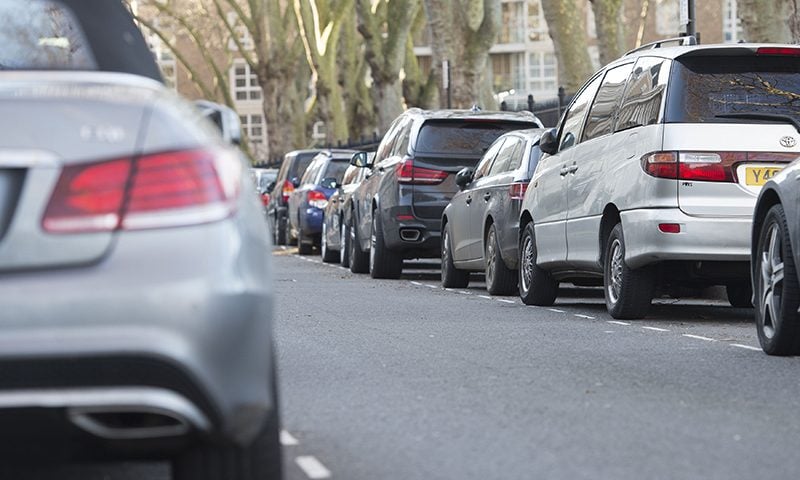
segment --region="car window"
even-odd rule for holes
[[[628,84],[616,124],[616,131],[654,124],[660,121],[660,114],[667,83],[671,62],[665,59],[652,57],[641,57],[637,61]]]
[[[402,123],[403,117],[396,119],[387,131],[382,140],[379,146],[375,157],[374,164],[378,163],[389,157],[392,151],[396,138],[397,131]]]
[[[627,80],[633,69],[633,62],[607,70],[589,113],[583,135],[582,141],[593,139],[613,132],[614,122],[614,117],[617,112],[623,96]]]
[[[564,150],[575,145],[580,137],[582,129],[588,108],[601,82],[601,76],[597,76],[588,83],[575,98],[567,111],[562,125],[562,129],[559,136],[559,151]]]
[[[411,129],[413,122],[412,118],[407,117],[400,124],[397,131],[397,138],[391,150],[390,156],[403,156],[407,154]]]
[[[326,178],[336,178],[337,182],[341,185],[344,174],[346,170],[349,165],[349,161],[342,159],[338,159],[336,160],[332,160],[325,166],[323,174],[319,180]]]
[[[301,179],[300,184],[302,185],[312,183],[316,183],[316,180],[321,169],[325,162],[325,157],[320,157],[312,162],[306,170]]]
[[[291,167],[294,173],[290,177],[299,177],[303,175],[315,157],[317,153],[302,153],[297,155]]]
[[[532,145],[531,145],[529,153],[528,174],[529,177],[532,176],[535,171],[542,156],[538,141]]]
[[[525,150],[526,141],[522,139],[519,139],[516,146],[515,150],[512,152],[511,159],[505,171],[513,171],[519,168],[522,162],[524,148]]]
[[[500,174],[506,172],[509,168],[513,156],[522,142],[518,137],[508,137],[506,141],[501,148],[494,163],[490,169],[489,176]]]
[[[493,143],[483,156],[476,168],[473,179],[476,180],[487,175],[498,153],[507,137],[501,137]]]
[[[427,153],[473,155],[484,151],[502,134],[512,130],[535,127],[534,123],[506,122],[496,122],[488,123],[484,121],[454,121],[429,121],[424,124],[420,131],[414,151],[421,153]]]
[[[347,185],[358,182],[359,171],[363,169],[350,165],[346,170],[344,175],[342,179],[342,185]]]

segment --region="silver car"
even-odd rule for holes
[[[4,461],[20,452],[37,452],[65,459],[138,457],[171,458],[174,479],[240,480],[280,478],[280,451],[271,325],[273,301],[268,232],[243,156],[223,141],[215,127],[160,83],[154,61],[122,2],[99,0],[6,0],[0,3],[0,152],[0,416],[0,440]]]
[[[641,318],[646,314],[657,287],[671,288],[725,285],[732,306],[751,307],[751,289],[749,275],[750,231],[755,200],[764,182],[800,154],[795,107],[797,70],[791,61],[798,55],[796,47],[779,45],[695,45],[693,37],[675,39],[681,45],[669,47],[666,40],[634,51],[604,67],[579,91],[556,130],[545,133],[541,141],[543,156],[524,199],[521,225],[520,295],[526,303],[544,305],[554,303],[559,281],[604,285],[607,309],[614,318]]]

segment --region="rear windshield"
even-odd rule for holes
[[[304,153],[298,154],[292,166],[294,173],[293,175],[289,175],[290,178],[295,177],[302,177],[305,172],[313,159],[316,156],[317,152],[310,153]]]
[[[329,162],[324,173],[323,178],[335,178],[340,185],[343,179],[344,174],[347,169],[350,165],[348,159],[335,159]]]
[[[792,57],[747,56],[743,57],[722,57],[712,58],[704,57],[686,58],[674,63],[673,79],[670,88],[666,121],[694,123],[708,122],[721,123],[725,122],[750,123],[761,121],[746,116],[762,114],[790,116],[800,120],[800,59]]]
[[[0,69],[24,69],[37,70],[46,69],[69,70],[90,70],[97,69],[96,61],[79,23],[71,11],[48,0],[28,0],[24,1],[0,1]]]
[[[429,122],[423,125],[419,133],[415,150],[418,153],[481,155],[499,136],[508,131],[530,128],[537,128],[537,124],[517,122],[503,122],[489,123],[482,121],[480,122]]]

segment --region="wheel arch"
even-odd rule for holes
[[[598,260],[599,265],[603,265],[606,247],[606,243],[612,230],[617,223],[621,223],[621,216],[619,210],[615,204],[611,203],[604,208],[598,233],[598,248],[599,253]]]

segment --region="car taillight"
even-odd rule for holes
[[[759,55],[768,55],[791,56],[800,56],[800,48],[786,47],[760,47],[755,51]]]
[[[510,188],[509,192],[511,200],[522,200],[527,190],[528,186],[528,182],[511,183]]]
[[[282,202],[284,205],[288,203],[289,197],[295,189],[294,184],[289,180],[285,180],[282,189],[281,194]]]
[[[448,177],[448,173],[444,171],[419,167],[415,166],[412,159],[405,159],[397,165],[396,170],[398,183],[405,184],[422,184],[433,185],[441,183]]]
[[[268,193],[264,193],[260,195],[263,206],[268,206],[270,201],[270,194]]]
[[[133,159],[122,159],[90,164],[69,166],[64,168],[48,204],[42,222],[43,230],[54,233],[67,233],[112,231],[118,228],[137,229],[194,224],[218,220],[229,216],[232,212],[242,169],[238,159],[199,149],[155,154]]]
[[[746,154],[742,152],[655,152],[642,157],[642,167],[646,173],[654,177],[684,180],[723,182],[735,182],[734,169],[735,164],[746,160]]]
[[[312,190],[307,192],[307,200],[309,205],[313,207],[321,209],[325,209],[328,203],[328,199],[324,193],[316,190]]]

